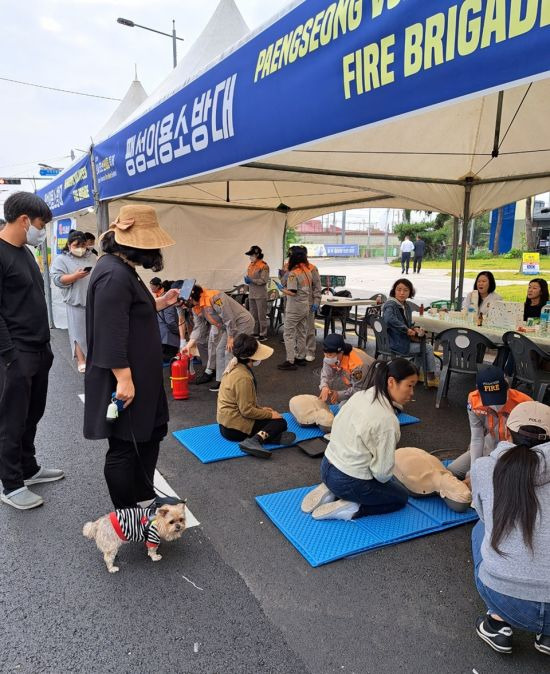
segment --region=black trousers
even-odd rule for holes
[[[0,357],[0,476],[5,494],[24,486],[24,480],[33,476],[40,468],[36,462],[34,442],[38,423],[44,414],[47,396],[49,371],[53,362],[53,354],[48,343],[41,351],[35,352],[17,351],[17,358],[7,368]]]
[[[421,270],[423,257],[419,257],[415,256],[413,264],[413,269],[414,273],[418,272],[419,274]]]
[[[285,419],[267,419],[265,420],[257,420],[254,422],[254,426],[250,434],[247,434],[239,430],[225,427],[220,424],[219,428],[222,436],[226,439],[235,442],[240,442],[255,435],[260,431],[262,431],[268,434],[268,440],[271,441],[276,440],[281,433],[287,430],[287,423]]]
[[[401,259],[402,273],[407,273],[408,275],[409,270],[411,253],[409,252],[403,252],[401,255]]]
[[[160,440],[156,439],[137,443],[137,451],[133,442],[111,437],[109,441],[109,448],[106,455],[104,473],[112,503],[116,509],[136,507],[139,501],[143,501],[155,498],[154,483],[154,474],[159,454]]]

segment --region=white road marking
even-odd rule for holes
[[[154,485],[157,492],[161,491],[165,495],[179,498],[175,491],[173,490],[159,471],[155,469],[154,481]],[[186,520],[187,528],[199,526],[199,522],[187,507],[187,515]],[[85,394],[77,394],[83,404],[85,401]]]

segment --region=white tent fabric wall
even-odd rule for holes
[[[215,289],[228,290],[242,282],[248,265],[248,259],[244,254],[251,245],[259,245],[262,250],[274,276],[282,265],[283,250],[282,245],[286,218],[284,214],[265,211],[247,211],[235,209],[221,213],[219,208],[150,203],[155,208],[161,226],[175,239],[177,245],[164,249],[164,270],[159,274],[140,269],[139,274],[147,281],[155,275],[167,279],[195,278],[199,284]],[[110,219],[114,218],[123,205],[137,202],[120,200],[109,204]]]

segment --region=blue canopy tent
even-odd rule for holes
[[[294,3],[270,23],[249,36],[174,93],[130,121],[93,150],[97,171],[97,189],[101,201],[127,199],[180,208],[218,208],[217,246],[222,246],[236,234],[225,219],[232,212],[269,212],[293,224],[313,215],[359,206],[391,206],[443,211],[462,219],[464,233],[471,216],[520,198],[550,189],[550,135],[546,112],[550,94],[550,0],[337,0],[310,0]],[[462,297],[465,250],[463,245],[457,296]],[[195,256],[206,251],[199,238],[193,238]],[[453,250],[458,251],[458,231]]]

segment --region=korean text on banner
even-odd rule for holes
[[[94,149],[101,199],[111,198],[170,183],[273,154],[280,151],[453,100],[499,88],[550,72],[550,0],[503,1],[483,0],[310,0],[303,2],[181,89]]]
[[[94,205],[93,190],[93,182],[90,157],[86,156],[70,167],[45,187],[37,191],[38,195],[44,199],[50,208],[54,217],[59,217],[85,209]]]

